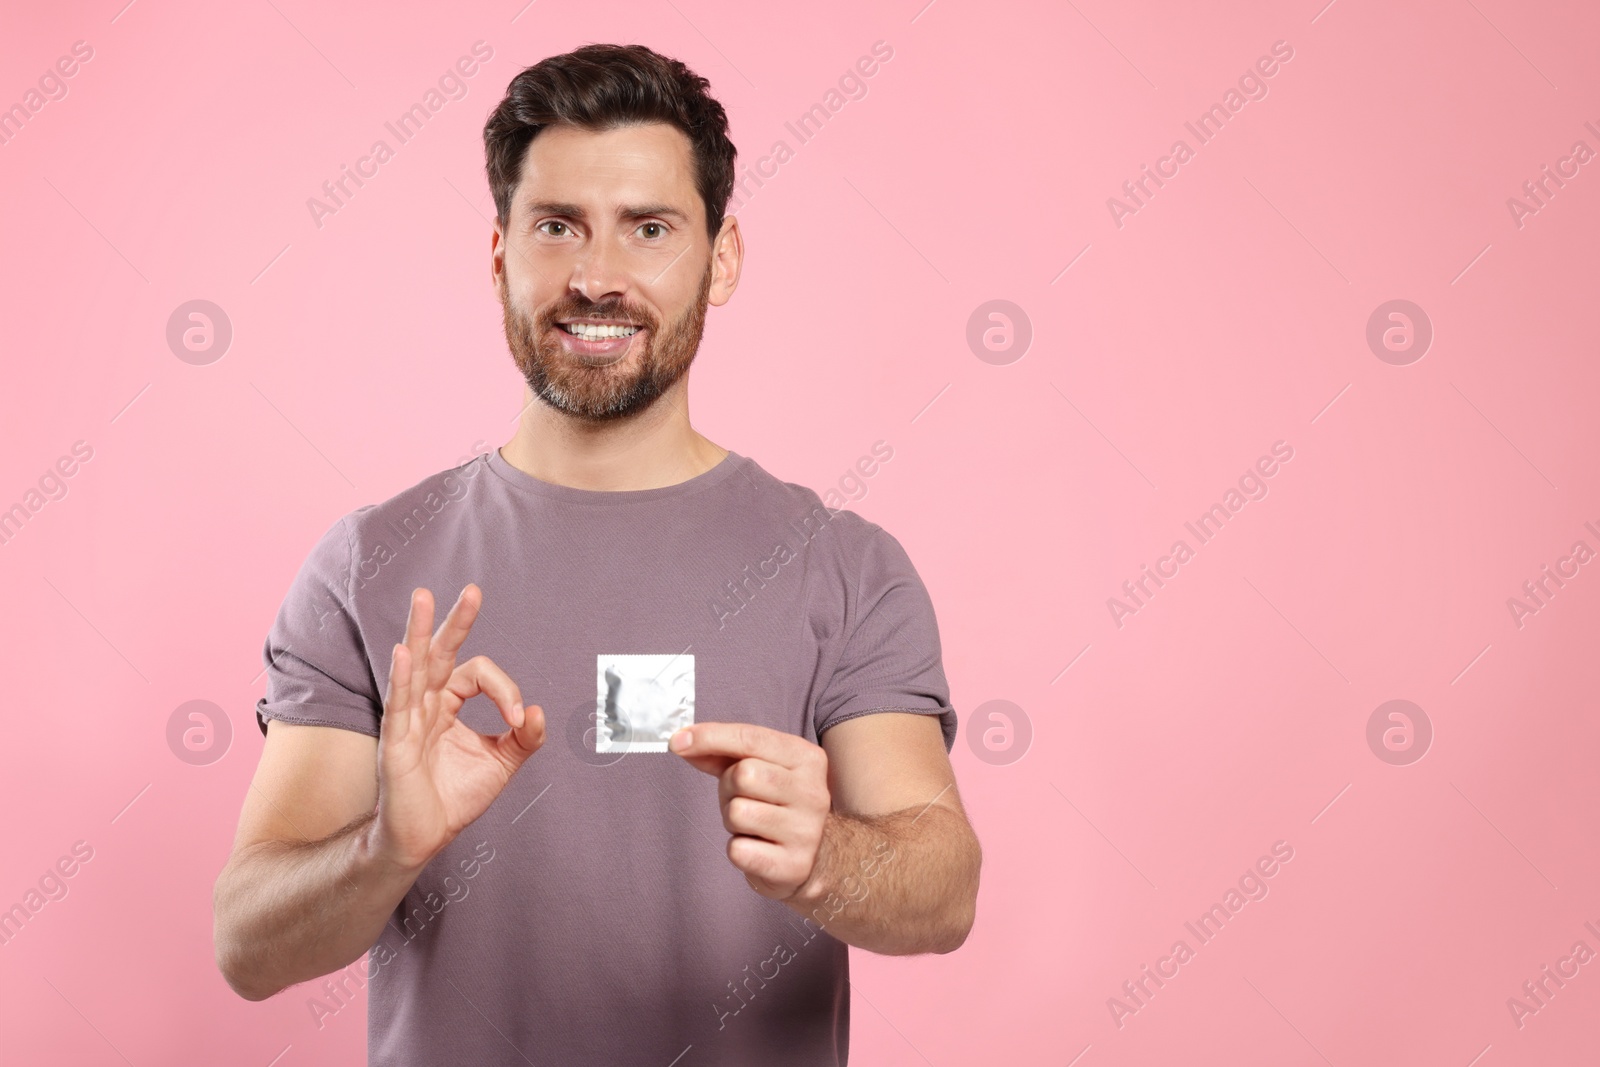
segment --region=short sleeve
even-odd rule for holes
[[[378,737],[382,704],[353,608],[350,585],[353,555],[347,518],[342,518],[327,531],[311,551],[292,582],[266,638],[263,655],[266,671],[266,694],[255,707],[261,731],[267,732],[266,720],[275,719],[296,724],[339,727]]]
[[[957,726],[956,712],[950,707],[948,685],[942,665],[940,640],[932,601],[900,542],[881,528],[868,523],[869,534],[862,555],[856,589],[839,658],[816,703],[814,714],[817,736],[837,723],[868,713],[897,711],[939,715],[947,753],[953,747]]]

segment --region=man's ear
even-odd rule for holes
[[[491,235],[491,284],[497,287],[500,283],[500,276],[504,269],[504,234],[499,217],[494,220]]]
[[[708,304],[720,307],[730,299],[737,286],[742,268],[744,250],[741,233],[736,216],[730,215],[725,217],[717,238],[712,245],[712,259],[713,279],[708,295]]]

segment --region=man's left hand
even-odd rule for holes
[[[706,722],[684,728],[673,735],[668,747],[700,771],[717,777],[719,802],[725,828],[732,834],[727,849],[728,858],[760,895],[781,901],[789,899],[813,876],[831,804],[826,750],[794,734],[748,723]]]

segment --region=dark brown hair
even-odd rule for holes
[[[499,220],[508,223],[513,192],[520,180],[522,160],[531,141],[545,125],[568,124],[597,132],[637,124],[664,122],[681,130],[690,140],[695,184],[705,206],[708,236],[716,240],[733,187],[736,150],[728,136],[727,118],[722,105],[708,94],[709,82],[679,61],[665,57],[642,45],[590,44],[564,54],[549,57],[517,74],[483,129],[487,173]]]

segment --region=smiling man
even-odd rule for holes
[[[956,734],[933,607],[905,551],[888,532],[700,436],[688,421],[688,376],[709,308],[732,298],[745,252],[736,218],[726,216],[735,158],[723,109],[689,69],[642,46],[590,45],[521,71],[483,130],[496,215],[489,257],[512,357],[529,386],[518,432],[504,446],[339,518],[314,547],[291,585],[266,640],[267,692],[256,708],[266,743],[214,898],[216,959],[230,987],[252,1001],[329,974],[306,993],[317,1026],[367,987],[371,1064],[821,1065],[848,1062],[848,946],[893,955],[954,951],[973,925],[982,855],[958,796],[948,755]],[[433,590],[458,596],[435,630]]]

